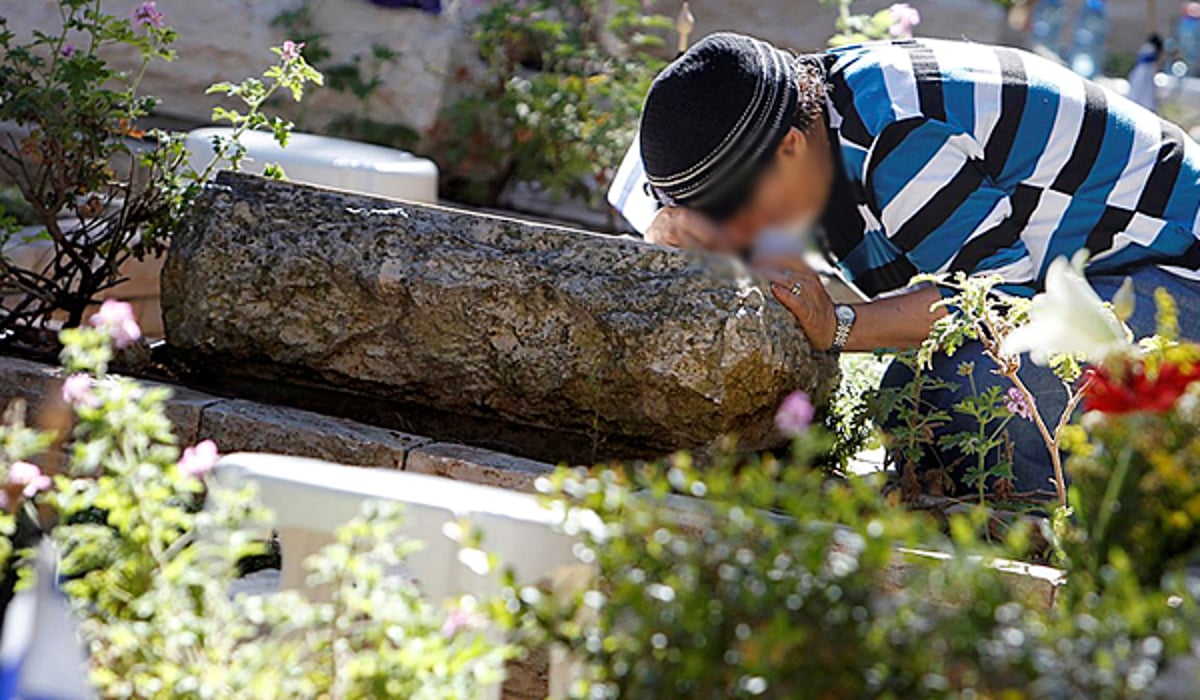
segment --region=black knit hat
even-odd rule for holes
[[[704,38],[665,69],[653,82],[645,102],[640,125],[640,149],[648,180],[655,196],[665,205],[688,206],[718,219],[729,217],[746,202],[756,178],[773,158],[776,148],[791,127],[800,94],[792,56],[754,37],[720,32]]]

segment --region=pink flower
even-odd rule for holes
[[[889,13],[892,23],[889,29],[890,36],[903,39],[912,38],[914,28],[921,23],[920,12],[907,3],[895,3],[889,9]]]
[[[132,19],[135,24],[144,26],[148,26],[158,29],[162,29],[164,25],[164,17],[162,13],[157,10],[156,3],[152,1],[142,2],[132,13]]]
[[[193,446],[186,448],[183,452],[178,462],[179,469],[188,476],[201,478],[213,469],[220,456],[216,444],[211,440],[205,440]]]
[[[1032,420],[1033,416],[1033,409],[1030,405],[1026,397],[1018,388],[1014,386],[1008,389],[1005,396],[1005,405],[1008,411],[1014,415],[1026,420]]]
[[[60,51],[60,55],[65,58],[69,59],[75,55],[76,51],[76,47],[71,43],[66,43]]]
[[[296,42],[289,40],[285,40],[280,49],[280,56],[286,61],[293,61],[298,60],[301,56],[301,52],[305,45],[304,42]]]
[[[449,613],[441,629],[441,633],[444,637],[449,638],[455,636],[459,631],[466,630],[478,630],[484,626],[484,621],[479,615],[465,608],[456,608]]]
[[[81,407],[94,408],[100,406],[100,401],[93,391],[93,380],[89,375],[82,373],[76,373],[64,380],[61,390],[62,399],[74,407]]]
[[[50,477],[43,474],[38,466],[28,462],[19,461],[12,464],[9,468],[7,476],[7,482],[9,486],[22,487],[22,494],[28,498],[41,491],[47,490],[52,484]]]
[[[105,331],[110,335],[114,344],[118,348],[124,348],[138,341],[143,336],[136,320],[131,304],[111,299],[106,299],[97,313],[92,316],[89,322],[92,326]]]
[[[799,437],[807,431],[815,414],[815,409],[807,393],[799,390],[788,395],[781,403],[775,416],[775,424],[781,433],[791,438]]]

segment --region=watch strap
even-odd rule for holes
[[[852,308],[846,305],[837,305],[835,308],[835,315],[837,320],[837,324],[834,337],[831,346],[831,350],[835,352],[841,352],[847,343],[852,329],[856,319],[856,314]],[[841,309],[850,309],[850,314],[843,313]]]

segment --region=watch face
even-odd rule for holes
[[[847,305],[840,305],[835,308],[835,313],[838,320],[845,323],[849,323],[854,321],[856,317],[856,313],[852,307]]]

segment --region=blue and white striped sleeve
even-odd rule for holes
[[[985,166],[983,147],[969,134],[946,123],[924,118],[911,118],[889,125],[875,138],[864,166],[864,182],[869,204],[881,222],[888,238],[903,252],[917,270],[924,273],[948,273],[962,271],[972,275],[995,274],[1004,279],[1003,291],[1025,295],[1032,293],[1037,272],[1020,235],[1025,224],[1015,216],[1011,194],[996,184]]]
[[[647,183],[639,146],[639,139],[635,137],[633,144],[625,155],[610,187],[607,196],[608,201],[640,234],[645,234],[660,206],[656,199],[648,191]]]

